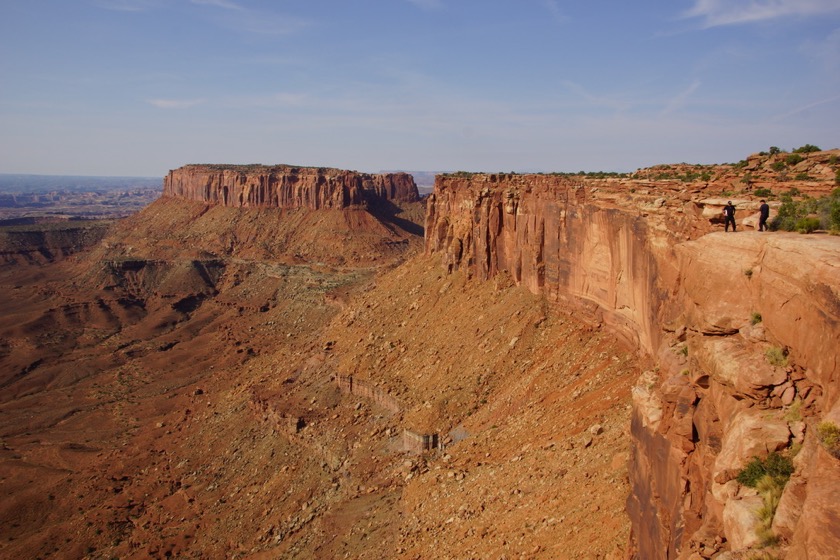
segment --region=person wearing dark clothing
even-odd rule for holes
[[[767,221],[769,217],[769,206],[766,201],[762,199],[761,204],[759,208],[759,231],[767,231]]]
[[[736,230],[735,213],[735,208],[732,202],[730,200],[723,210],[725,222],[725,231],[728,232],[729,225],[731,224],[733,232],[737,231]]]

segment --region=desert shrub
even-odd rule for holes
[[[809,153],[821,151],[821,149],[817,146],[809,144],[806,144],[802,146],[793,150],[793,153],[799,154],[804,153]]]
[[[835,177],[835,184],[840,185],[840,170],[839,168],[836,172]]]
[[[770,189],[766,188],[758,188],[753,193],[755,196],[764,198],[772,196],[772,192]]]
[[[806,173],[802,172],[797,174],[794,178],[796,180],[805,181],[814,179],[811,176]]]
[[[791,197],[799,193],[792,190],[779,196],[782,203],[770,224],[770,230],[797,231],[810,232],[817,229],[834,230],[840,230],[840,187],[828,195],[818,199],[806,196],[801,200],[796,201]]]
[[[736,479],[741,484],[753,488],[758,488],[759,481],[766,477],[774,478],[783,488],[794,469],[792,462],[788,457],[777,452],[773,452],[763,459],[755,457],[739,472]]]
[[[787,156],[784,161],[788,166],[792,166],[797,164],[803,161],[804,159],[799,153],[795,153]]]
[[[786,164],[784,161],[776,161],[771,164],[771,169],[778,172],[785,170]]]
[[[753,273],[753,269],[751,268],[743,270],[744,274],[748,279],[752,277]]]
[[[740,161],[732,165],[736,169],[740,169],[745,167],[749,164],[747,160],[740,160]]]
[[[788,363],[788,357],[786,351],[778,347],[771,347],[766,350],[765,355],[766,358],[769,363],[774,366],[785,367]]]
[[[812,233],[820,228],[820,222],[819,218],[811,217],[804,217],[797,220],[795,228],[797,232],[805,234]]]
[[[776,146],[771,146],[769,149],[769,153],[770,155],[774,155],[779,153],[782,151]]]
[[[796,187],[792,187],[792,188],[788,190],[786,194],[791,197],[800,196],[801,196],[801,191],[797,188]]]
[[[836,154],[832,154],[829,158],[828,161],[829,165],[837,165],[838,163],[838,159],[840,159]]]
[[[840,459],[840,427],[830,421],[822,421],[817,427],[817,431],[818,439],[828,452],[836,458]]]
[[[751,315],[750,322],[752,325],[756,325],[762,321],[762,317],[760,313],[756,312],[752,312]]]
[[[769,475],[765,475],[756,483],[756,488],[762,500],[762,507],[758,509],[757,514],[759,521],[756,531],[762,545],[765,546],[775,545],[778,539],[772,530],[772,524],[774,516],[779,504],[787,479],[782,480]]]

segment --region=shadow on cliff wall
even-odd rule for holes
[[[384,223],[390,225],[394,226],[412,235],[424,237],[424,228],[422,223],[418,223],[409,218],[398,216],[407,212],[404,209],[390,201],[385,199],[370,197],[368,201],[368,208],[371,214]]]

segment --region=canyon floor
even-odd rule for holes
[[[509,281],[477,282],[463,272],[448,275],[436,260],[421,255],[422,238],[364,213],[288,214],[289,231],[271,230],[277,216],[161,200],[121,225],[94,248],[54,262],[23,258],[0,268],[0,287],[6,296],[0,321],[0,418],[1,556],[12,558],[397,558],[504,558],[618,558],[627,544],[629,525],[624,512],[630,386],[638,374],[637,362],[611,336],[579,321]],[[393,394],[401,406],[397,412],[337,389],[338,374],[364,379]],[[402,430],[440,433],[447,449],[419,455],[402,450]],[[422,206],[402,214],[420,224]]]

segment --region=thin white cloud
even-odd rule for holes
[[[829,98],[813,102],[796,108],[788,112],[777,117],[775,120],[782,120],[824,105],[826,105],[840,101],[840,94]]]
[[[629,102],[619,99],[615,96],[602,95],[592,94],[581,85],[570,81],[564,81],[563,85],[569,90],[585,100],[591,106],[603,108],[604,107],[619,111],[624,111],[630,109],[633,104]]]
[[[146,102],[155,107],[163,109],[184,109],[193,107],[204,103],[205,99],[178,100],[176,99],[161,99],[150,99]]]
[[[192,4],[211,6],[231,10],[243,10],[244,8],[238,4],[229,0],[190,0]]]
[[[743,24],[777,19],[786,17],[807,16],[817,16],[840,11],[840,3],[836,0],[695,0],[694,5],[682,15],[685,19],[700,18],[704,29],[719,26]]]
[[[542,0],[541,2],[544,7],[548,10],[554,20],[560,23],[564,23],[568,21],[568,17],[563,13],[557,0]]]
[[[700,87],[701,83],[698,81],[694,81],[689,87],[679,93],[668,101],[660,114],[663,115],[668,115],[683,107],[690,96]]]

